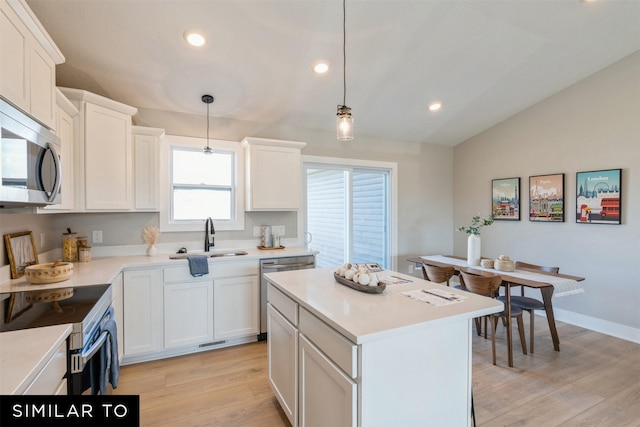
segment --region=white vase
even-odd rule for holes
[[[468,238],[467,259],[467,264],[470,266],[479,266],[481,257],[481,239],[479,235],[470,234]]]
[[[149,245],[148,250],[147,248],[146,254],[149,256],[155,256],[157,253],[157,247],[156,249],[155,245]]]

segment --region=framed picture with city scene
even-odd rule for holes
[[[621,224],[622,191],[621,186],[622,178],[621,173],[621,169],[604,170],[583,172],[576,173],[576,223],[595,224],[612,224],[617,225]]]
[[[511,220],[520,221],[520,177],[516,178],[492,179],[492,213],[495,220]]]
[[[529,177],[529,220],[535,222],[564,222],[564,173],[532,176]]]

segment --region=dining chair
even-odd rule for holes
[[[529,313],[530,321],[530,352],[534,353],[534,310],[546,310],[546,307],[543,301],[537,299],[532,297],[528,297],[524,295],[524,287],[521,287],[521,295],[511,295],[510,300],[512,305],[521,308]],[[554,273],[559,273],[559,267],[552,267],[542,266],[518,261],[514,264],[516,269],[525,269]],[[497,298],[504,302],[506,299],[503,295]]]
[[[470,292],[492,298],[497,298],[499,289],[502,283],[502,279],[500,275],[489,273],[478,273],[466,268],[460,268],[460,276],[461,288]],[[517,319],[518,328],[523,354],[527,354],[526,344],[524,332],[524,326],[522,316],[523,311],[520,307],[511,306],[511,317]],[[487,329],[486,320],[488,316],[491,321],[491,330],[492,352],[493,364],[496,365],[495,332],[497,325],[497,318],[506,316],[506,311],[485,316],[485,338],[487,338]]]
[[[422,269],[424,279],[432,282],[439,283],[446,283],[447,286],[450,286],[450,281],[456,270],[452,267],[441,267],[425,264],[423,262]]]

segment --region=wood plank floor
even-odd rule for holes
[[[473,334],[473,383],[477,422],[478,426],[565,426],[640,427],[640,345],[558,322],[561,352],[554,352],[545,318],[536,317],[535,354],[522,355],[514,326],[514,368],[507,367],[505,329],[499,325],[497,335],[498,366],[491,365],[491,342]],[[250,426],[270,427],[290,426],[267,382],[266,342],[262,342],[122,367],[119,386],[112,394],[140,394],[141,426]]]

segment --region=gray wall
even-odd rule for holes
[[[560,272],[586,277],[584,284],[587,293],[554,299],[554,307],[569,312],[564,314],[587,326],[607,329],[609,322],[637,329],[629,332],[640,341],[640,285],[635,271],[640,261],[640,51],[455,147],[454,202],[455,225],[466,225],[475,213],[490,213],[491,179],[521,177],[521,208],[526,213],[520,222],[498,221],[482,231],[482,256],[493,257],[506,252],[513,259],[539,264],[560,266]],[[576,171],[622,168],[623,178],[622,225],[575,224]],[[565,204],[566,218],[564,223],[529,222],[526,214],[528,206],[529,176],[548,173],[565,173]],[[466,257],[466,233],[454,233],[454,252]]]

